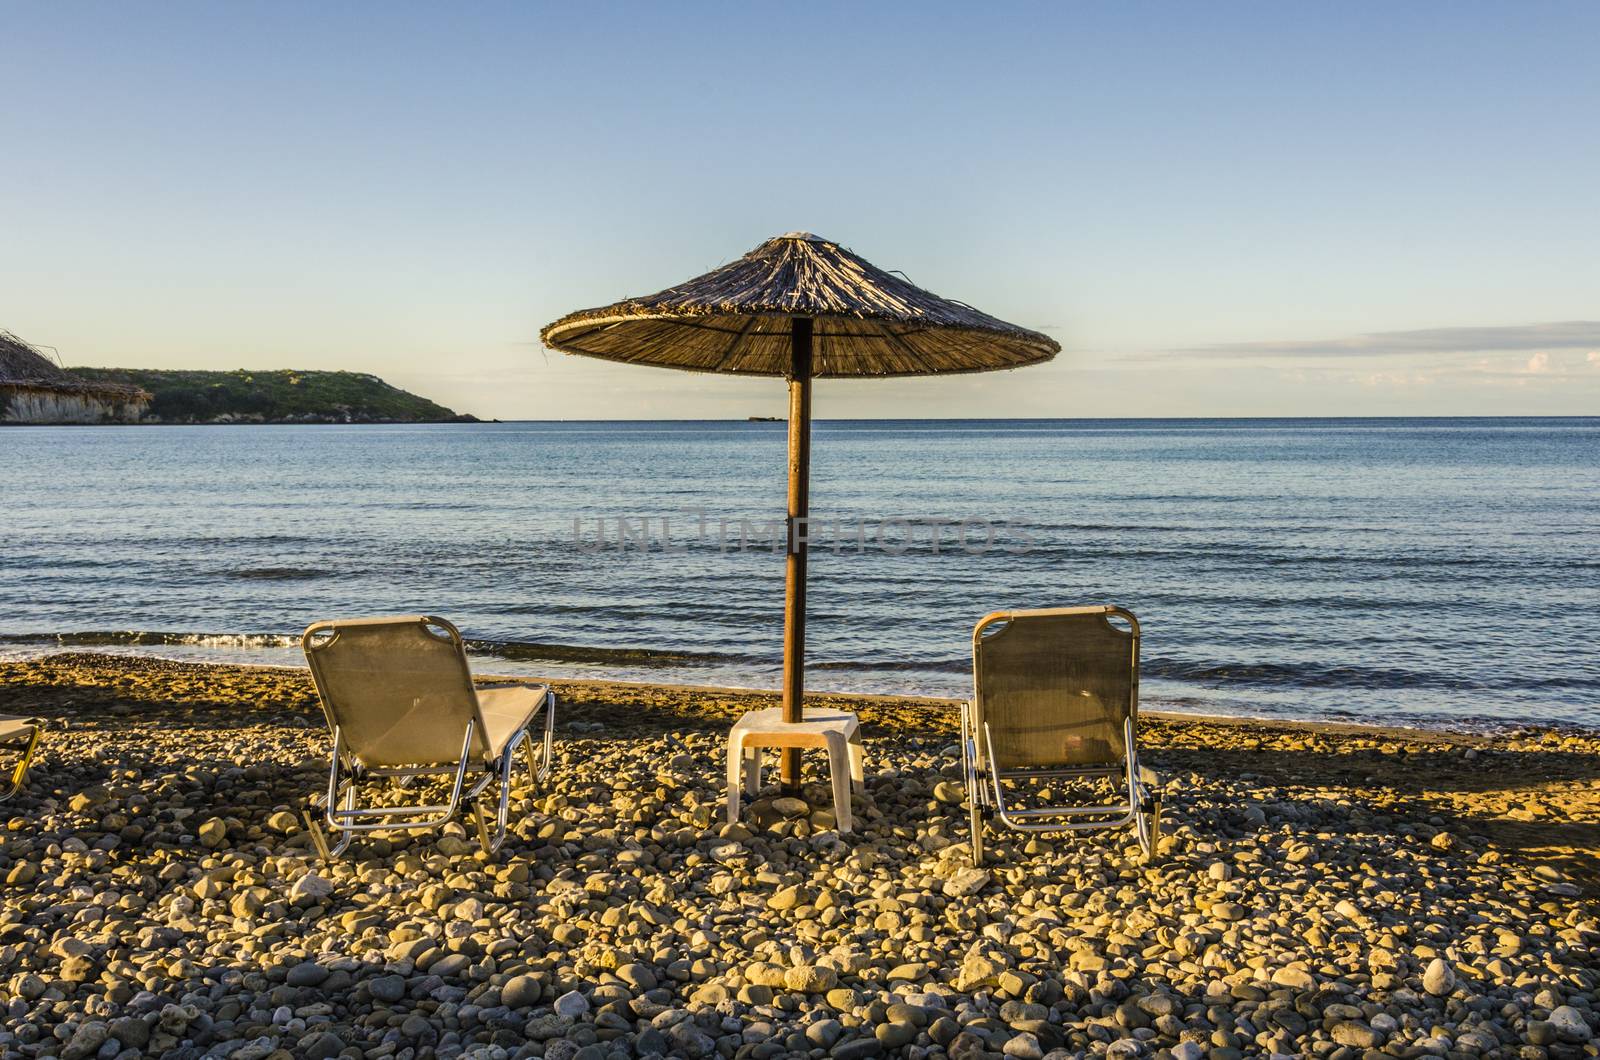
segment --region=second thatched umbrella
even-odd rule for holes
[[[792,233],[766,241],[737,261],[658,293],[570,314],[543,328],[541,339],[550,349],[622,362],[703,372],[786,377],[789,387],[785,633],[782,694],[784,721],[798,722],[802,717],[807,545],[800,529],[807,517],[812,379],[849,377],[882,378],[1009,369],[1050,360],[1060,349],[1050,337],[994,318],[960,302],[941,298],[873,265],[847,249],[810,233]],[[784,789],[793,791],[799,783],[798,751],[784,752],[782,774]]]

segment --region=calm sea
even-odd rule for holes
[[[971,627],[988,610],[1115,601],[1143,622],[1146,705],[1220,713],[1432,723],[1455,721],[1600,723],[1600,419],[1539,419],[818,422],[814,431],[808,685],[828,690],[962,694],[969,684]],[[762,536],[785,502],[785,427],[782,423],[679,422],[310,427],[21,428],[1,430],[0,654],[78,647],[260,663],[297,663],[296,631],[320,617],[423,611],[455,620],[490,671],[772,687],[779,677],[783,564]]]

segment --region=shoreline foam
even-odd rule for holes
[[[92,634],[0,636],[0,645],[11,644],[13,649],[0,648],[0,664],[36,662],[60,656],[155,662],[182,666],[307,671],[294,636],[273,634],[182,634],[128,633],[141,639],[128,642],[124,650],[107,650],[98,639],[75,645],[73,638]],[[1470,735],[1512,734],[1524,731],[1548,731],[1600,736],[1600,726],[1540,719],[1499,719],[1484,715],[1418,715],[1385,722],[1370,722],[1347,718],[1240,712],[1219,705],[1215,710],[1199,709],[1189,697],[1164,696],[1145,692],[1141,714],[1147,717],[1294,726],[1327,726],[1330,732],[1342,729]],[[467,649],[479,674],[510,680],[544,680],[567,684],[648,688],[665,687],[721,694],[776,695],[777,687],[677,680],[673,674],[657,680],[573,676],[568,672],[573,659],[555,659],[557,668],[547,673],[535,673],[532,666],[519,672],[502,672],[491,669],[509,657],[496,651],[476,651],[469,640]],[[892,693],[808,688],[807,696],[868,701],[882,700],[947,705],[952,708],[965,697],[901,692]],[[283,662],[223,660],[164,653],[161,647],[192,647],[203,649],[231,646],[285,652],[293,661]],[[607,669],[606,659],[616,662],[644,654],[671,660],[690,657],[692,653],[650,649],[584,648],[546,644],[549,649],[593,654],[596,660],[584,663],[585,671]],[[670,669],[671,661],[657,664]]]

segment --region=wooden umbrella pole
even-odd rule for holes
[[[795,317],[792,322],[788,430],[788,518],[787,523],[785,625],[782,710],[784,722],[795,723],[803,720],[805,613],[807,546],[802,528],[809,511],[809,459],[810,439],[813,323],[810,318]],[[798,748],[785,748],[782,753],[781,778],[784,793],[793,794],[800,790],[800,761]]]

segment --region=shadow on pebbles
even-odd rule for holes
[[[1152,733],[1167,805],[1159,853],[1146,863],[1127,829],[1064,840],[992,841],[989,865],[971,866],[957,748],[942,726],[868,728],[868,794],[856,797],[857,833],[838,836],[820,775],[796,801],[765,792],[734,826],[722,822],[722,742],[708,724],[668,720],[622,735],[569,709],[560,732],[556,773],[542,791],[516,790],[512,835],[497,859],[485,860],[465,830],[367,840],[331,867],[312,857],[298,812],[324,779],[326,735],[300,689],[275,710],[139,700],[115,720],[98,708],[120,701],[114,681],[87,692],[60,680],[35,698],[55,706],[55,726],[28,788],[0,811],[0,1055],[30,1057],[530,1057],[1042,1057],[1435,1056],[1596,1057],[1600,927],[1590,900],[1560,872],[1512,855],[1424,804],[1409,810],[1388,785],[1333,782],[1324,770],[1241,770],[1216,749],[1242,750],[1261,733],[1220,727],[1194,747],[1176,722]]]

